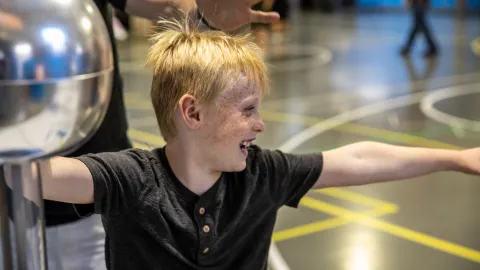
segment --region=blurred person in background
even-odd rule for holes
[[[425,57],[431,57],[436,56],[438,52],[438,48],[435,43],[431,29],[426,20],[427,11],[429,7],[429,0],[405,0],[407,6],[410,10],[412,19],[412,26],[408,38],[406,42],[401,50],[401,54],[406,57],[410,52],[414,41],[416,37],[419,32],[423,33],[428,47],[424,54]]]

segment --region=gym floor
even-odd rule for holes
[[[322,151],[358,141],[369,140],[402,145],[458,149],[478,146],[480,142],[480,40],[476,38],[480,33],[480,18],[432,14],[429,20],[440,49],[437,59],[423,59],[424,38],[420,37],[409,59],[399,56],[400,48],[407,36],[411,20],[407,13],[320,14],[295,11],[285,33],[255,33],[262,45],[271,68],[272,93],[264,100],[262,114],[267,128],[256,142],[263,147],[298,153]],[[473,209],[480,204],[480,178],[471,176],[446,172],[409,180],[358,187],[328,189],[309,193],[302,201],[298,209],[283,208],[280,212],[273,241],[282,257],[275,256],[273,268],[300,270],[327,269],[371,270],[378,269],[401,270],[410,269],[463,270],[480,268],[480,215]],[[148,46],[145,39],[134,38],[119,44],[122,72],[124,76],[131,137],[137,147],[153,148],[163,145],[149,99],[151,76],[141,65]]]

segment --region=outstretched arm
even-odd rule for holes
[[[93,203],[94,193],[93,177],[85,164],[79,160],[70,158],[56,157],[51,159],[42,161],[39,163],[41,168],[40,170],[42,178],[42,189],[44,199],[64,202],[81,204],[86,203]],[[37,171],[35,165],[33,169],[34,175]]]
[[[406,179],[429,174],[441,171],[458,171],[473,174],[480,174],[480,147],[462,151],[397,146],[373,142],[361,142],[352,144],[324,152],[324,163],[321,175],[313,188],[319,188],[358,185],[363,185],[372,183],[383,182]]]
[[[95,203],[95,213],[110,215],[118,215],[137,205],[138,200],[142,200],[143,191],[154,173],[150,161],[152,152],[134,149],[117,152],[108,152],[96,154],[90,154],[74,158],[56,157],[44,162],[41,169],[43,189],[43,195],[45,199],[78,204]]]

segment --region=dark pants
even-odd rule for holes
[[[418,33],[423,33],[427,43],[429,51],[434,52],[437,50],[437,46],[436,46],[432,36],[432,33],[426,20],[427,6],[422,4],[415,4],[410,7],[413,21],[413,25],[410,32],[407,42],[404,47],[406,51],[410,50],[416,37]]]

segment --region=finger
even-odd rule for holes
[[[276,12],[269,12],[255,11],[251,10],[250,13],[250,22],[253,23],[262,23],[267,24],[275,22],[279,20],[280,19],[280,15]]]

